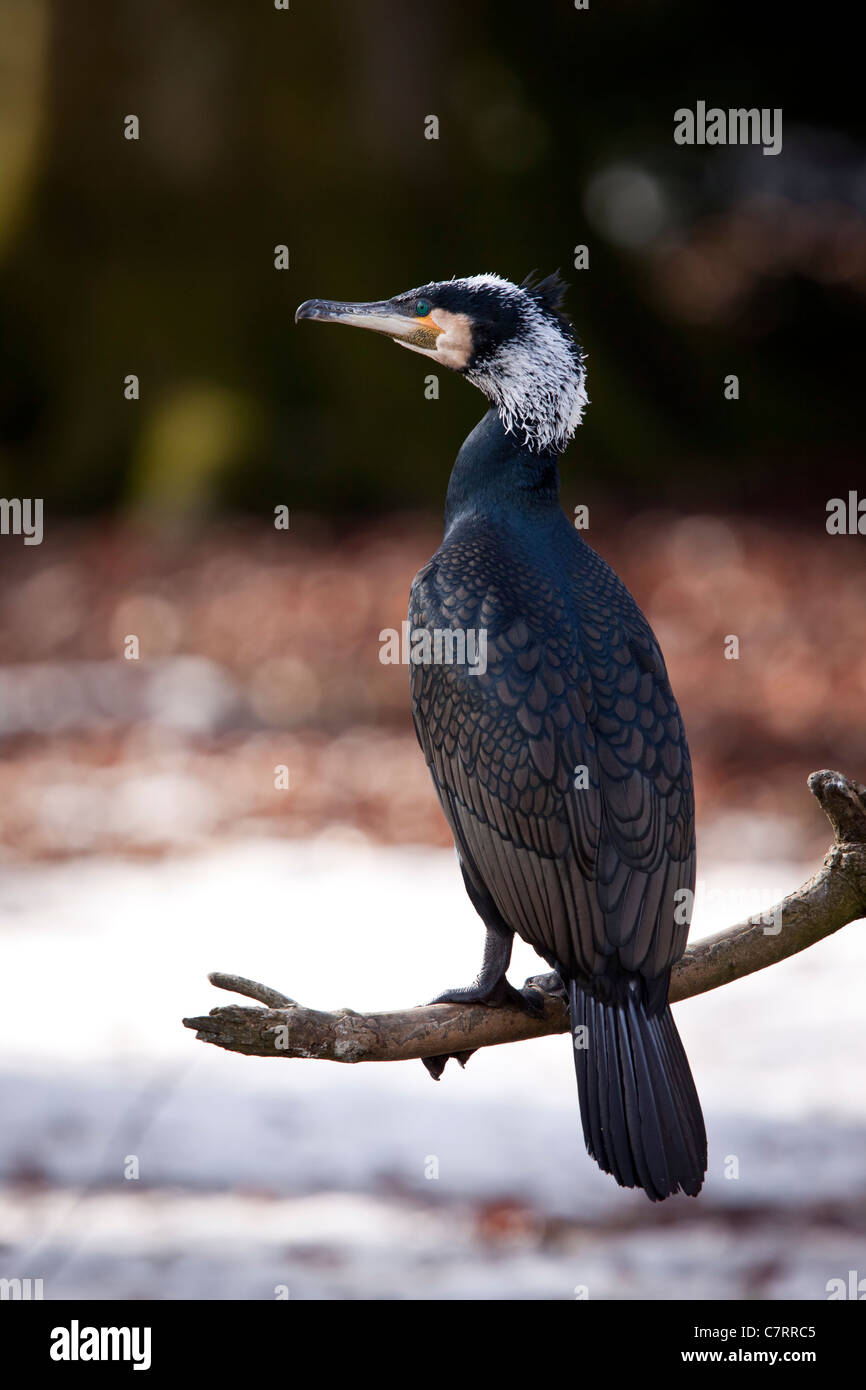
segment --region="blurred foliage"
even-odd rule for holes
[[[579,13],[569,1],[408,4],[403,0],[293,0],[289,12],[220,0],[94,0],[86,9],[36,0],[2,0],[0,33],[0,494],[45,496],[49,516],[125,507],[270,510],[275,505],[355,513],[441,505],[449,463],[482,406],[468,385],[444,373],[438,403],[423,399],[424,363],[384,342],[291,321],[295,305],[306,297],[380,298],[432,278],[494,270],[517,280],[533,268],[570,270],[575,244],[590,246],[590,270],[571,272],[570,307],[589,354],[591,409],[567,467],[580,472],[585,500],[615,496],[618,504],[756,505],[823,516],[824,499],[853,485],[864,424],[859,360],[866,282],[866,194],[858,54],[825,5],[820,24],[799,25],[786,6],[711,11],[679,0],[610,0]],[[784,108],[784,150],[774,159],[755,149],[683,149],[672,142],[674,109],[697,102]],[[138,142],[123,139],[123,118],[134,112],[142,124]],[[723,400],[723,378],[738,373],[742,399]],[[292,268],[274,270],[273,247],[288,244]],[[141,400],[124,399],[123,378],[140,376]],[[424,117],[439,115],[440,140],[424,140]]]
[[[103,519],[49,529],[41,546],[4,548],[0,610],[0,859],[97,852],[161,851],[219,835],[344,833],[395,843],[451,843],[411,726],[407,664],[382,663],[383,633],[401,630],[411,576],[437,543],[438,522],[405,514],[357,528],[342,527],[339,545],[312,516],[293,516],[292,531],[279,533],[257,521],[210,522],[201,528],[114,524]],[[804,787],[809,771],[825,766],[856,770],[866,764],[866,658],[861,635],[866,552],[858,539],[749,519],[655,511],[589,532],[628,579],[659,635],[688,728],[695,768],[702,854],[714,825],[738,808],[737,835],[748,834],[748,853],[806,857],[823,849],[828,826]],[[140,639],[139,660],[119,659],[129,633]],[[274,789],[274,769],[291,769],[290,795]],[[725,660],[726,636],[740,636],[739,659]]]

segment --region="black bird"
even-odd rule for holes
[[[567,991],[584,1136],[589,1154],[624,1187],[641,1187],[652,1200],[700,1190],[706,1168],[706,1136],[699,1100],[668,1002],[670,971],[685,949],[695,873],[693,784],[685,732],[657,640],[628,589],[567,519],[559,503],[558,462],[587,405],[584,355],[562,306],[565,287],[557,275],[518,286],[493,274],[426,284],[380,303],[352,304],[311,300],[295,316],[370,328],[458,372],[482,390],[492,406],[461,447],[448,484],[443,545],[415,577],[411,592],[411,702],[416,731],[456,845],[467,893],[487,928],[483,962],[474,984],[438,995],[439,1001],[498,1002],[520,996],[505,980],[515,931],[557,972],[545,985]],[[486,634],[486,667],[475,647],[475,659],[448,661],[441,634]],[[440,634],[439,661],[424,653],[424,633]]]

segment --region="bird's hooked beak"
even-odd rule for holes
[[[436,349],[437,340],[443,329],[433,318],[431,312],[419,318],[412,301],[404,302],[393,300],[365,303],[347,303],[312,299],[301,304],[295,314],[295,322],[305,319],[353,325],[387,336],[403,346],[429,351]]]

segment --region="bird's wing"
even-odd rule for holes
[[[623,968],[652,979],[664,975],[685,948],[689,918],[675,892],[694,886],[693,798],[690,763],[682,724],[657,643],[642,615],[612,571],[587,547],[595,572],[580,583],[581,615],[576,629],[557,590],[511,553],[499,584],[489,556],[479,565],[477,536],[469,548],[453,543],[420,572],[413,587],[410,614],[413,628],[444,626],[487,631],[486,670],[470,675],[466,666],[424,663],[411,666],[412,706],[416,730],[467,873],[489,893],[505,921],[543,955],[572,974],[600,975],[615,955]]]

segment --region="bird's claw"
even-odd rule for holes
[[[452,1058],[458,1062],[463,1069],[475,1050],[450,1053],[421,1059],[428,1072],[434,1080],[439,1080],[448,1061]]]
[[[511,985],[504,975],[490,985],[479,979],[471,985],[443,991],[434,998],[428,1001],[429,1004],[450,1003],[471,1005],[480,1004],[490,1007],[499,1007],[510,1004],[526,1012],[536,1012],[535,1001],[528,1000],[522,992]]]
[[[482,980],[475,981],[472,985],[444,991],[428,1002],[432,1004],[451,1003],[468,1005],[479,1004],[489,1007],[499,1007],[511,1005],[536,1018],[543,1013],[543,1003],[512,986],[504,975],[490,985]],[[472,1050],[439,1055],[421,1059],[433,1079],[438,1080],[442,1074],[449,1059],[453,1057],[463,1068],[473,1053]]]

